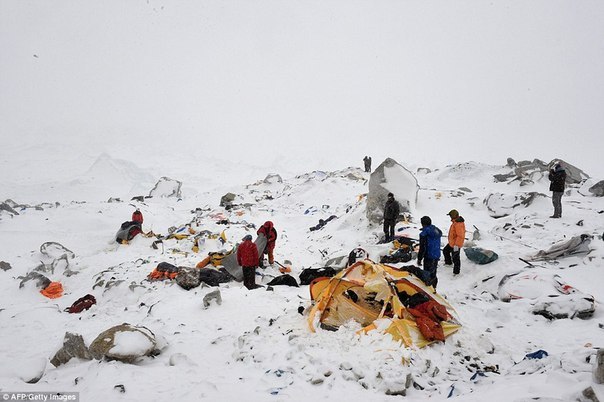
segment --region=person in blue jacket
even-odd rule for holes
[[[423,216],[420,220],[422,227],[419,237],[420,237],[418,256],[418,266],[421,266],[421,260],[424,263],[423,268],[426,274],[424,282],[428,285],[434,287],[435,289],[438,282],[437,275],[437,268],[441,253],[440,247],[441,243],[442,231],[432,224],[431,218],[427,216]]]

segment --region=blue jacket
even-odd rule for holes
[[[440,259],[441,254],[440,245],[440,240],[442,236],[442,231],[434,225],[430,225],[421,229],[420,236],[420,245],[418,255],[418,260],[425,258],[436,260]]]

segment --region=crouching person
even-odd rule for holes
[[[259,286],[255,284],[255,272],[258,265],[259,258],[258,251],[256,244],[252,242],[252,235],[246,235],[242,240],[244,241],[238,246],[237,253],[237,262],[242,267],[243,275],[243,282],[245,287],[250,290],[258,288]]]

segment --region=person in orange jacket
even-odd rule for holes
[[[448,235],[448,244],[443,248],[444,264],[447,265],[453,265],[453,274],[457,276],[460,272],[461,263],[460,262],[460,252],[465,239],[465,224],[464,218],[460,216],[457,210],[453,209],[447,214],[451,219],[451,224]]]
[[[267,238],[267,243],[264,250],[259,250],[259,266],[264,269],[264,254],[268,254],[269,263],[271,266],[274,262],[274,254],[273,254],[277,237],[277,233],[272,221],[267,221],[258,229],[257,233],[258,235],[262,234]]]

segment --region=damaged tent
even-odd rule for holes
[[[574,318],[590,318],[595,311],[595,301],[593,296],[584,293],[563,281],[559,275],[543,272],[517,272],[503,276],[498,286],[498,295],[501,301],[506,302],[522,299],[532,300],[531,305],[532,314],[541,315],[549,319]]]
[[[243,281],[243,274],[242,267],[238,264],[237,259],[237,246],[232,253],[225,256],[222,260],[222,264],[229,274],[233,276],[236,281],[241,282]],[[259,234],[255,241],[259,254],[260,255],[266,246],[267,240],[264,234]]]
[[[350,320],[354,320],[363,326],[362,333],[375,329],[390,334],[396,341],[401,341],[407,346],[423,347],[435,341],[444,339],[458,330],[460,326],[456,318],[451,314],[455,311],[443,298],[411,273],[386,265],[375,263],[369,259],[355,263],[332,278],[317,278],[310,285],[311,298],[314,303],[309,316],[309,326],[313,333],[318,325],[324,329],[335,330]]]
[[[541,250],[529,259],[533,261],[548,260],[552,260],[560,257],[564,257],[574,255],[588,254],[591,251],[589,245],[591,241],[591,236],[584,234],[579,236],[575,236],[566,241],[555,244],[547,250]]]

